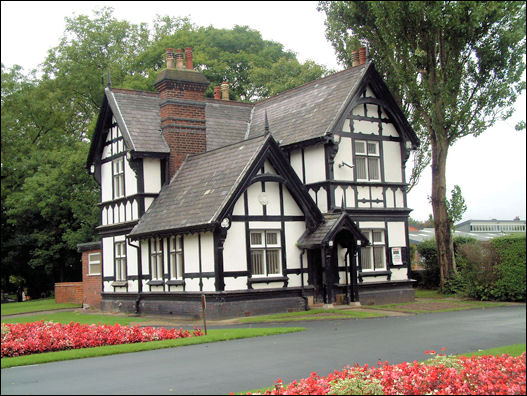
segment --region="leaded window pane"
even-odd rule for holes
[[[368,247],[366,248],[362,248],[361,251],[361,264],[362,270],[371,270],[372,266],[370,254],[370,249],[372,249]]]
[[[277,235],[278,237],[278,233],[274,232],[267,232],[266,235],[266,241],[267,245],[276,245],[278,244],[278,240]]]
[[[279,254],[279,250],[268,250],[267,253],[267,260],[268,274],[279,274],[280,272]]]
[[[371,155],[377,155],[377,143],[373,142],[368,142],[367,144],[368,154]]]
[[[379,170],[379,158],[368,158],[369,178],[371,180],[378,180],[380,179]]]
[[[357,175],[357,179],[367,179],[366,162],[366,158],[356,158],[356,163]]]
[[[253,275],[263,275],[265,274],[264,270],[263,257],[263,250],[253,250],[252,252],[251,250],[251,255],[252,271]]]
[[[355,153],[360,154],[365,154],[366,152],[365,146],[365,142],[360,141],[356,141],[355,144]]]
[[[375,269],[378,269],[385,268],[384,261],[384,247],[374,247],[373,249],[374,255],[374,259]]]
[[[250,236],[251,240],[251,245],[262,245],[262,233],[258,232],[252,232]]]

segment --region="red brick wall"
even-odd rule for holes
[[[64,282],[62,283],[55,283],[55,303],[73,303],[82,304],[83,296],[83,282]]]
[[[91,253],[101,253],[100,249],[95,250],[88,250],[82,252],[82,267],[83,303],[87,304],[90,307],[99,309],[101,301],[102,281],[102,275],[88,275],[89,270],[88,265],[88,255]],[[101,271],[102,269],[102,254],[101,256]]]

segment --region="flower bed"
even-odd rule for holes
[[[72,322],[68,324],[54,323],[50,321],[46,322],[42,321],[37,322],[14,324],[1,324],[1,357],[9,357],[54,351],[131,343],[145,342],[159,340],[184,338],[203,335],[200,329],[195,328],[192,332],[187,330],[146,327],[142,328],[135,326],[131,327],[116,325],[93,325],[81,324]]]
[[[395,365],[379,362],[377,367],[361,366],[347,367],[340,371],[336,371],[325,377],[321,377],[314,372],[308,378],[293,382],[284,388],[280,379],[275,382],[275,387],[271,390],[267,390],[263,395],[315,395],[338,394],[343,395],[358,394],[379,394],[396,395],[435,394],[452,395],[456,394],[507,395],[526,395],[526,356],[525,352],[516,358],[505,354],[498,356],[462,357],[447,356],[440,354],[426,364],[415,361],[411,363],[406,362]],[[431,351],[432,356],[436,353]]]

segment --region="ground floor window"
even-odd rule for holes
[[[183,273],[183,241],[182,236],[178,236],[174,237],[171,237],[169,241],[170,245],[169,251],[170,253],[170,273],[171,279],[182,279]]]
[[[91,253],[89,254],[88,255],[88,275],[100,275],[101,273],[101,257],[100,253]]]
[[[115,254],[116,281],[122,281],[126,280],[127,273],[126,270],[126,248],[124,240],[123,242],[115,242],[114,246]]]
[[[362,271],[369,271],[382,270],[386,269],[385,244],[385,230],[361,230],[363,234],[367,237],[370,242],[369,246],[361,248],[361,265]]]
[[[256,276],[281,275],[281,255],[280,230],[254,230],[250,232],[250,245],[251,267],[252,275]]]
[[[162,239],[156,238],[150,240],[150,256],[151,274],[153,280],[161,280],[163,276],[163,270],[162,247]]]

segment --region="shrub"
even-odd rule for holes
[[[496,298],[500,300],[521,301],[526,301],[526,234],[514,235],[499,237],[490,241],[498,256],[497,279],[494,285],[494,294]]]
[[[437,248],[435,239],[430,239],[422,242],[417,246],[417,250],[419,253],[425,269],[421,282],[423,287],[428,288],[435,288],[439,287],[440,281],[440,274],[437,256]],[[457,261],[457,254],[462,246],[468,243],[476,242],[476,239],[468,237],[456,236],[453,240],[455,256]]]
[[[460,279],[462,280],[457,284],[464,289],[464,294],[470,297],[481,300],[490,300],[495,299],[494,292],[494,285],[497,279],[496,264],[498,256],[489,242],[471,242],[464,245],[459,248],[459,253],[463,258],[457,277],[452,277],[453,282]]]

